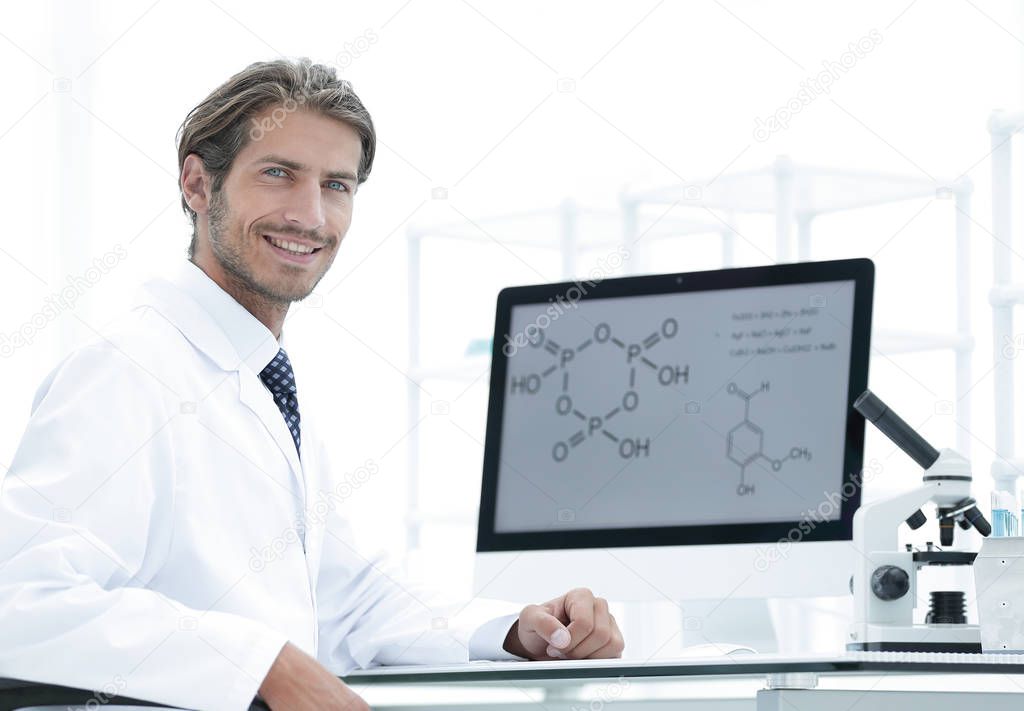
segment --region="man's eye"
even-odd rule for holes
[[[343,191],[348,191],[348,186],[344,183],[340,181],[329,181],[328,184],[329,186],[333,185],[341,187],[333,188],[330,189],[336,190]]]
[[[264,173],[265,174],[269,173],[271,171],[280,171],[284,173],[283,169],[278,167],[272,167],[265,170]],[[273,176],[276,177],[278,176]]]

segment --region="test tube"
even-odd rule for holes
[[[1019,515],[1016,532],[1012,535],[1019,536],[1024,535],[1024,491],[1019,485],[1015,492],[1015,512],[1019,512]]]
[[[991,496],[992,530],[992,535],[1002,537],[1014,535],[1016,534],[1011,532],[1011,512],[1010,505],[1007,499],[1008,492],[1000,491],[992,491]]]
[[[1009,512],[1008,533],[1009,536],[1019,536],[1019,524],[1018,513],[1019,509],[1018,498],[1015,492],[1004,492],[1007,499],[1007,508]]]

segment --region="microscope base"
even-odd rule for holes
[[[911,652],[976,653],[980,654],[982,650],[980,643],[975,644],[969,643],[924,643],[877,642],[860,644],[852,643],[846,645],[847,651],[875,651],[898,652]]]
[[[980,632],[978,625],[960,624],[923,624],[906,626],[896,625],[862,624],[855,626],[851,634],[852,641],[846,644],[847,651],[941,652],[981,653]]]

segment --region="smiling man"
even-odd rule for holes
[[[201,156],[202,146],[193,126],[187,126],[180,145],[183,199],[189,213],[206,212],[205,240],[196,232],[190,250],[190,259],[278,336],[289,304],[307,297],[332,264],[352,218],[356,190],[371,168],[375,135],[367,113],[362,119],[363,133],[369,145],[364,154],[363,139],[350,123],[300,108],[299,102],[292,102],[296,108],[275,126],[271,117],[281,110],[279,106],[269,107],[252,118],[252,127],[270,126],[270,130],[251,128],[258,141],[251,140],[234,158],[227,173],[207,173]]]
[[[290,304],[309,295],[331,266],[351,223],[358,188],[370,176],[376,136],[370,116],[347,82],[337,79],[333,70],[304,60],[254,63],[213,92],[185,118],[178,141],[182,205],[194,225],[189,255],[171,277],[146,283],[135,307],[109,334],[67,356],[40,385],[25,434],[3,483],[0,499],[0,676],[91,689],[113,688],[121,696],[198,709],[246,709],[258,694],[273,709],[365,709],[363,701],[336,677],[375,664],[446,663],[476,659],[541,659],[619,657],[624,641],[605,601],[584,588],[468,629],[447,629],[423,592],[395,575],[381,561],[358,554],[342,505],[319,506],[323,493],[336,492],[343,475],[330,465],[316,417],[301,407],[307,382],[284,348],[283,325]]]

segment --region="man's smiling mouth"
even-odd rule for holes
[[[322,247],[296,241],[275,237],[264,233],[263,238],[272,245],[281,250],[293,255],[302,256],[318,252]]]

